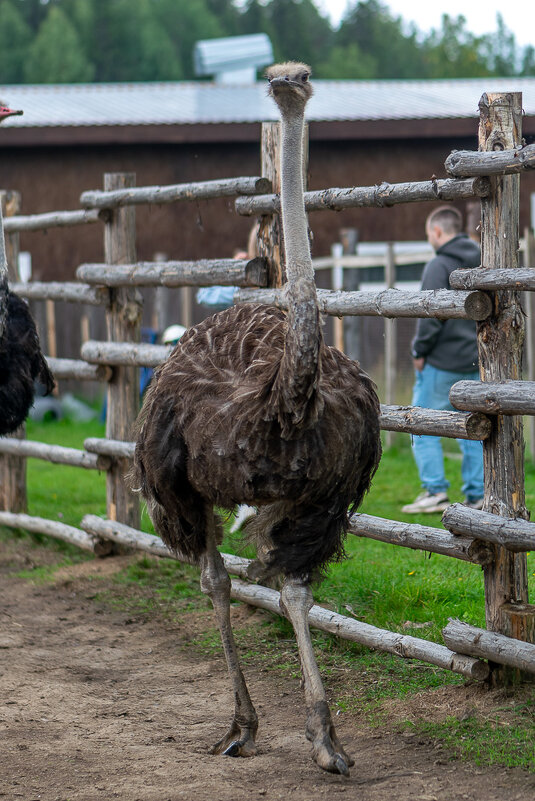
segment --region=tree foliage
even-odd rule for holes
[[[44,82],[188,80],[195,77],[192,56],[195,42],[202,39],[266,32],[271,39],[276,60],[302,60],[312,65],[316,77],[333,79],[438,78],[493,76],[535,75],[535,47],[519,48],[513,35],[498,14],[494,33],[477,37],[469,31],[464,17],[444,14],[439,28],[425,34],[392,13],[381,0],[352,0],[337,30],[317,8],[314,0],[0,0],[0,74],[2,83]]]

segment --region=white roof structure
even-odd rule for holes
[[[0,98],[12,108],[23,109],[25,115],[7,118],[2,124],[2,129],[17,128],[96,126],[139,126],[261,122],[278,119],[278,112],[273,102],[267,95],[265,82],[242,85],[227,85],[201,81],[193,82],[42,85],[0,85]],[[535,78],[476,78],[448,80],[410,80],[344,81],[314,80],[314,95],[307,107],[308,121],[349,121],[423,119],[478,118],[478,100],[484,92],[522,91],[525,114],[535,117]]]

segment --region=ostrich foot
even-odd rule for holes
[[[252,724],[238,724],[236,720],[233,720],[229,729],[223,738],[216,743],[210,750],[210,754],[222,754],[226,756],[237,757],[248,757],[255,756],[257,752],[255,740],[258,724],[255,720]]]
[[[354,761],[344,750],[337,736],[331,717],[330,711],[326,701],[318,701],[308,713],[306,728],[306,736],[313,746],[313,758],[320,768],[329,772],[342,774],[349,777],[349,767],[354,765]]]

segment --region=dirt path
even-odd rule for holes
[[[355,715],[343,714],[336,721],[343,742],[357,760],[349,779],[322,773],[309,759],[310,748],[303,734],[303,702],[298,683],[255,668],[246,672],[260,719],[259,756],[246,760],[207,756],[208,747],[225,728],[230,718],[230,695],[223,660],[202,661],[183,644],[183,632],[164,619],[146,622],[101,606],[94,599],[94,586],[87,581],[87,573],[114,570],[111,560],[88,563],[62,572],[54,585],[37,585],[8,576],[15,563],[25,558],[14,547],[0,545],[0,799],[32,801],[116,800],[137,801],[287,799],[299,800],[348,798],[364,801],[457,801],[531,801],[535,796],[535,776],[516,770],[478,769],[450,759],[425,740],[366,727]]]

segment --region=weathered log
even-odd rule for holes
[[[489,190],[489,179],[477,177],[465,179],[448,179],[392,184],[385,182],[374,186],[366,187],[332,188],[321,190],[305,192],[305,208],[307,212],[313,211],[332,210],[339,211],[344,209],[360,207],[387,207],[402,203],[425,201],[450,200],[485,196]],[[280,197],[274,194],[247,198],[242,196],[235,201],[236,212],[244,216],[273,214],[280,212]]]
[[[310,626],[348,640],[359,643],[371,649],[385,651],[401,657],[417,659],[461,674],[471,679],[483,681],[489,674],[487,663],[454,652],[436,643],[407,635],[391,632],[314,605],[309,612],[309,620]],[[232,580],[231,596],[246,603],[265,609],[276,614],[281,614],[279,603],[280,593],[275,590],[257,585],[253,585],[237,580]]]
[[[142,262],[135,264],[110,265],[104,264],[82,264],[77,270],[77,278],[92,284],[99,284],[109,287],[134,286],[162,286],[171,287],[194,286],[209,286],[218,285],[252,287],[267,285],[267,266],[264,259],[255,258],[253,259],[227,259],[188,261]]]
[[[153,367],[165,361],[173,348],[166,346],[161,346],[142,343],[133,344],[125,342],[103,342],[90,340],[81,347],[81,358],[90,363],[121,366],[142,366]]]
[[[93,535],[84,531],[63,523],[25,514],[16,514],[2,511],[0,514],[0,525],[6,526],[12,528],[18,528],[35,533],[41,533],[73,544],[85,550],[101,554],[103,550],[98,548],[98,542]]]
[[[529,518],[525,503],[523,426],[521,416],[500,415],[494,418],[490,437],[483,442],[484,480],[483,510],[508,518]],[[486,383],[521,379],[524,336],[524,316],[518,292],[500,290],[492,293],[493,307],[492,314],[477,326],[480,376]],[[490,179],[491,192],[481,202],[481,220],[482,264],[497,269],[518,269],[520,189],[520,175],[497,175]],[[528,603],[527,559],[525,553],[516,553],[494,544],[494,560],[484,567],[486,628],[507,636],[512,635],[511,620],[502,615],[501,609],[505,601],[513,599],[518,603]],[[494,152],[520,147],[522,134],[522,96],[519,92],[487,93],[480,98],[479,151]],[[491,682],[496,685],[509,683],[507,669],[492,665]],[[530,636],[534,637],[534,630],[524,629]]]
[[[104,456],[99,456],[77,449],[43,443],[36,441],[16,439],[7,437],[0,437],[0,453],[9,454],[29,458],[36,458],[58,464],[63,464],[88,469],[107,470],[111,463],[110,459]]]
[[[104,438],[88,438],[84,440],[84,447],[86,451],[114,458],[118,458],[129,459],[133,458],[135,449],[135,442],[130,442],[106,439]]]
[[[432,317],[442,319],[467,319],[482,320],[491,312],[491,299],[483,292],[464,293],[446,289],[417,291],[389,289],[378,292],[352,291],[336,291],[319,289],[317,293],[320,311],[325,314],[340,316],[348,315],[359,316],[402,317]],[[262,303],[286,309],[288,304],[285,289],[240,289],[235,293],[234,302]]]
[[[11,289],[20,296],[27,299],[42,300],[46,299],[71,302],[99,306],[105,306],[109,304],[109,291],[101,287],[95,287],[73,282],[31,282],[21,283],[12,284]]]
[[[405,658],[416,658],[462,674],[473,679],[484,680],[488,674],[488,668],[486,664],[475,659],[451,652],[445,647],[435,643],[405,635],[389,632],[313,605],[309,615],[310,626],[362,644],[374,649],[384,650]],[[158,537],[143,533],[116,522],[102,519],[92,515],[86,515],[80,524],[84,530],[104,539],[108,538],[119,544],[188,563],[192,561],[172,553]],[[280,593],[268,588],[234,580],[231,589],[231,597],[281,615],[279,603]],[[222,554],[227,572],[245,577],[251,560],[227,554]]]
[[[16,283],[19,279],[19,271],[20,235],[16,233],[7,233],[4,240],[1,221],[4,216],[8,219],[20,211],[21,201],[20,192],[3,190],[0,194],[0,318],[6,312],[5,295],[6,283],[3,276],[7,273],[6,279]],[[28,508],[27,491],[26,460],[12,455],[2,455],[0,459],[0,509],[16,513],[26,513]],[[25,422],[9,435],[18,439],[24,439],[26,435]],[[0,319],[0,340],[2,337],[2,324]]]
[[[282,226],[279,214],[270,213],[261,215],[258,222],[257,245],[259,255],[267,259],[269,270],[268,285],[272,287],[279,287],[286,283],[284,245],[282,233]],[[281,186],[281,129],[280,122],[262,122],[261,135],[261,172],[271,183],[270,191],[279,194]],[[308,155],[308,146],[303,141],[303,154],[305,163]],[[306,180],[304,176],[304,185],[306,188]]]
[[[129,436],[139,410],[139,372],[135,364],[117,364],[107,388],[106,436],[111,439],[126,440]],[[107,334],[111,343],[132,343],[131,347],[136,348],[140,339],[142,311],[142,298],[135,286],[113,288],[110,293],[110,304],[106,311]],[[104,226],[104,251],[105,263],[113,265],[136,263],[136,240],[135,207],[114,208]],[[140,516],[139,498],[129,491],[125,480],[126,464],[114,459],[106,475],[106,495],[107,517],[139,528]],[[111,173],[104,176],[104,191],[117,192],[123,195],[135,190],[135,173]]]
[[[57,227],[65,227],[98,222],[99,216],[97,210],[91,210],[83,209],[79,210],[53,212],[24,216],[20,215],[14,216],[5,224],[5,230],[10,232],[37,231]]]
[[[51,371],[56,379],[76,379],[80,380],[109,381],[113,373],[112,368],[104,365],[92,365],[80,360],[46,357],[46,360]]]
[[[365,537],[405,547],[437,553],[481,565],[486,564],[492,557],[492,551],[479,542],[474,542],[473,538],[460,538],[441,529],[429,527],[414,523],[407,523],[395,521],[360,513],[351,515],[349,532],[357,536]]]
[[[535,674],[535,644],[522,641],[491,631],[475,627],[461,621],[451,619],[443,630],[444,641],[448,647],[458,652],[468,654],[477,658],[483,658],[499,664],[529,672]]]
[[[450,401],[456,408],[467,411],[477,411],[489,414],[512,415],[535,415],[535,382],[511,380],[507,380],[495,382],[487,381],[457,381],[451,388],[449,395]]]
[[[486,415],[479,413],[469,413],[449,411],[443,411],[411,406],[390,406],[381,404],[380,425],[382,430],[406,432],[406,433],[475,440],[483,440],[490,435],[491,422]]]
[[[535,524],[521,518],[509,519],[483,511],[472,509],[460,503],[454,503],[443,512],[442,523],[452,533],[470,537],[500,545],[514,552],[527,552],[535,549]]]
[[[453,151],[447,158],[445,162],[445,169],[451,175],[457,177],[501,175],[509,175],[519,173],[526,170],[535,169],[535,145],[531,144],[526,146],[500,150],[478,152],[468,151]]]
[[[152,186],[102,191],[97,190],[83,192],[80,198],[80,204],[86,208],[111,209],[123,206],[142,204],[158,204],[169,203],[181,200],[193,200],[256,194],[268,192],[271,187],[269,182],[265,178],[255,177],[239,177],[235,178],[162,186]]]
[[[492,269],[484,267],[480,268],[455,270],[450,275],[450,286],[454,289],[474,290],[472,289],[487,290],[513,289],[518,290],[535,290],[535,270],[531,268],[520,268]]]
[[[197,564],[192,560],[184,555],[170,550],[159,537],[143,532],[116,521],[106,520],[93,515],[85,515],[81,522],[81,528],[95,537],[103,539],[108,539],[120,545],[149,553],[156,556],[174,559],[189,564]],[[251,560],[230,554],[221,553],[228,573],[245,577]]]

